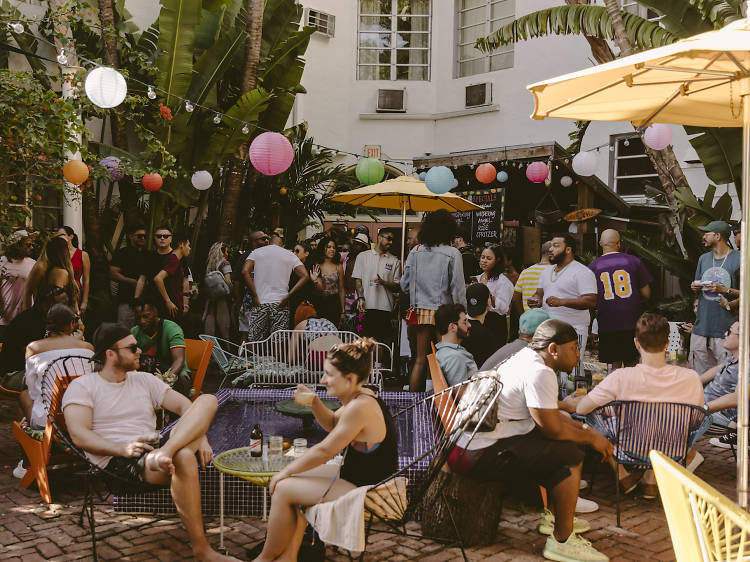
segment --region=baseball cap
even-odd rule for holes
[[[519,333],[526,335],[533,335],[540,324],[552,317],[545,311],[539,308],[535,308],[527,311],[522,314],[519,319]]]
[[[95,332],[93,336],[93,340],[95,351],[93,359],[99,362],[103,362],[107,350],[112,348],[115,343],[132,334],[129,329],[119,324],[111,323],[103,323]]]
[[[366,234],[359,232],[354,238],[354,242],[359,242],[367,246],[371,245],[370,244],[369,238]]]
[[[699,226],[698,229],[704,232],[713,232],[717,233],[726,238],[730,237],[731,231],[731,227],[727,222],[721,221],[710,221],[707,225],[703,226]]]
[[[490,292],[486,285],[479,283],[474,283],[468,286],[466,290],[467,311],[468,315],[473,317],[480,315],[486,311]]]

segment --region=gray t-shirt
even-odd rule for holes
[[[528,346],[528,342],[519,338],[508,343],[499,349],[485,361],[481,367],[481,371],[492,370],[500,363]]]
[[[737,384],[738,370],[738,361],[732,355],[727,355],[727,358],[720,370],[716,374],[713,380],[704,387],[704,395],[706,403],[720,397],[734,392]]]
[[[699,294],[698,308],[693,333],[705,337],[724,338],[725,333],[736,319],[731,313],[720,306],[718,295],[702,291]],[[734,249],[724,258],[716,259],[711,251],[704,253],[699,259],[694,280],[712,281],[719,283],[727,287],[738,289],[736,274],[740,266],[740,253]]]

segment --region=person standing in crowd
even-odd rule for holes
[[[267,338],[275,331],[288,329],[290,320],[289,302],[291,297],[303,287],[308,280],[308,273],[305,267],[295,254],[276,244],[269,244],[253,250],[249,255],[242,269],[243,278],[249,289],[250,301],[249,316],[247,320],[249,341],[259,341]],[[299,279],[289,291],[289,279],[293,270]]]
[[[471,282],[471,278],[480,274],[479,264],[474,254],[474,249],[467,241],[468,235],[460,229],[455,236],[452,242],[453,247],[457,248],[461,254],[464,273],[464,278],[465,284],[469,285]]]
[[[79,240],[77,235],[71,227],[67,226],[61,226],[57,231],[57,235],[67,241],[74,278],[79,290],[78,296],[80,312],[84,314],[87,310],[90,287],[90,271],[91,267],[90,260],[88,253],[79,249]]]
[[[232,280],[232,268],[228,258],[228,248],[223,242],[216,242],[210,247],[206,263],[206,274],[204,280],[205,306],[202,320],[204,333],[216,336],[226,340],[231,340],[232,309],[231,304]]]
[[[246,341],[249,328],[250,309],[252,308],[252,300],[249,292],[249,288],[245,282],[243,273],[243,269],[251,252],[258,248],[268,245],[270,237],[261,230],[252,230],[249,236],[249,249],[242,253],[240,259],[233,268],[233,271],[235,276],[233,288],[235,301],[239,305],[238,318],[239,333],[241,341]]]
[[[523,270],[520,274],[514,288],[514,293],[512,301],[512,307],[519,316],[530,309],[527,300],[534,295],[539,285],[542,272],[553,265],[549,262],[549,250],[551,245],[551,241],[545,241],[541,247],[541,254],[539,262]]]
[[[407,237],[405,246],[407,254],[414,248],[419,244],[419,235],[421,228],[421,224],[415,224],[408,229]]]
[[[364,252],[370,250],[370,241],[368,235],[360,232],[356,234],[353,240],[349,256],[344,268],[345,310],[351,310],[353,304],[357,299],[357,290],[356,281],[352,276],[358,255]]]
[[[115,251],[109,268],[111,280],[118,282],[117,299],[117,323],[129,328],[135,325],[135,317],[133,309],[133,300],[139,277],[143,274],[147,255],[146,248],[146,231],[144,225],[136,223],[128,227],[128,245]]]
[[[153,279],[156,290],[163,300],[163,305],[162,309],[166,315],[173,319],[182,319],[189,309],[189,303],[185,297],[185,272],[181,260],[190,255],[191,249],[190,242],[186,235],[173,235],[172,240],[175,245],[174,250],[165,256],[161,268],[156,274]]]
[[[728,223],[721,221],[713,221],[698,229],[704,232],[703,243],[710,250],[700,256],[695,275],[695,280],[690,287],[699,294],[698,310],[695,323],[692,330],[690,344],[690,365],[695,371],[702,373],[723,361],[724,355],[723,341],[725,333],[735,320],[731,312],[721,307],[718,291],[724,288],[739,289],[736,275],[740,266],[740,253],[729,246],[728,241],[731,229]]]
[[[435,313],[442,304],[460,304],[465,306],[466,298],[462,259],[459,251],[450,245],[457,230],[456,220],[452,214],[445,210],[438,210],[424,216],[419,234],[419,244],[410,251],[400,283],[402,290],[406,292],[416,320],[416,350],[410,376],[410,390],[414,392],[424,390],[426,358],[430,344],[434,337]]]
[[[731,313],[736,317],[739,313],[739,290],[731,287],[725,287],[716,283],[713,288],[720,295],[719,302],[720,306]],[[741,240],[741,223],[737,223],[732,229],[735,249],[740,252]],[[735,275],[735,282],[737,287],[740,287],[739,268]]]
[[[331,238],[324,238],[319,245],[314,255],[313,266],[310,271],[310,278],[313,283],[314,291],[314,304],[320,318],[326,318],[338,326],[342,324],[345,319],[345,310],[344,273],[340,260],[335,241]]]
[[[479,262],[482,273],[478,281],[488,287],[491,297],[491,309],[500,315],[505,329],[499,335],[499,344],[504,345],[507,341],[507,325],[506,318],[514,292],[514,286],[504,273],[506,265],[506,257],[500,245],[491,245],[483,250]]]
[[[191,371],[187,365],[185,357],[186,344],[182,328],[175,322],[161,318],[154,296],[147,293],[135,301],[134,307],[138,323],[130,331],[142,352],[140,360],[140,367],[142,371],[154,373],[158,370],[164,375],[169,371],[175,378],[170,385],[173,389],[186,397],[190,396],[193,380]]]
[[[154,251],[148,253],[144,262],[144,272],[139,276],[134,295],[134,299],[139,298],[143,293],[147,289],[155,292],[154,278],[161,270],[163,266],[172,253],[172,230],[169,226],[163,225],[156,228],[154,232]]]
[[[532,339],[536,329],[541,323],[550,318],[548,313],[538,308],[526,310],[519,318],[519,337],[500,348],[485,361],[481,366],[481,371],[491,370],[497,367],[500,363],[528,346]]]
[[[487,286],[481,283],[473,283],[467,287],[466,294],[467,304],[466,311],[468,315],[471,328],[469,337],[464,339],[463,346],[471,353],[477,365],[481,365],[502,346],[507,327],[505,319],[491,309],[491,295]]]
[[[38,296],[46,294],[51,287],[64,287],[73,300],[68,304],[78,312],[79,292],[72,266],[67,240],[60,237],[49,238],[44,246],[40,256],[29,274],[24,291],[24,309],[29,309]]]
[[[608,229],[601,233],[600,245],[604,253],[589,265],[589,269],[594,273],[597,284],[597,311],[599,350],[599,361],[610,364],[616,368],[635,365],[640,357],[634,342],[636,324],[641,314],[642,304],[650,298],[653,277],[639,258],[620,251],[620,235],[616,230]]]
[[[460,344],[470,335],[471,325],[463,304],[444,304],[439,307],[435,315],[435,324],[440,340],[436,345],[436,358],[442,373],[448,385],[453,386],[467,380],[478,371],[477,365],[471,353]]]
[[[0,256],[0,343],[4,342],[7,327],[13,319],[24,310],[24,293],[27,280],[36,261],[30,257],[33,250],[33,239],[26,230],[17,230],[7,238],[4,255]]]
[[[290,301],[290,317],[292,320],[290,326],[293,330],[296,324],[293,319],[294,319],[297,308],[305,301],[312,302],[312,285],[308,280],[299,291],[295,292]],[[312,250],[306,241],[300,241],[295,244],[292,251],[307,269],[308,260]],[[290,291],[297,283],[297,277],[293,270],[290,275],[288,287]]]
[[[376,248],[359,253],[351,276],[355,279],[357,295],[364,299],[365,313],[362,335],[373,337],[379,342],[389,345],[392,341],[394,331],[392,323],[392,318],[395,301],[394,293],[400,290],[401,267],[400,260],[390,253],[394,238],[390,230],[382,229],[378,234]]]
[[[587,267],[575,259],[575,242],[571,235],[566,234],[553,237],[551,241],[548,260],[555,266],[545,269],[542,273],[539,287],[534,295],[526,301],[531,308],[541,307],[553,318],[557,318],[573,326],[580,337],[580,356],[585,352],[590,321],[589,310],[597,305],[597,284],[593,272]]]

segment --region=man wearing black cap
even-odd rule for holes
[[[212,460],[212,450],[205,435],[218,408],[214,395],[201,395],[192,403],[153,375],[138,371],[141,350],[127,328],[114,324],[103,324],[94,335],[95,354],[93,359],[102,365],[100,370],[75,378],[63,396],[62,406],[67,427],[75,444],[83,449],[91,462],[124,479],[161,486],[170,485],[173,499],[187,532],[195,560],[237,560],[219,554],[212,549],[205,537],[202,521],[197,455],[203,468]],[[180,419],[167,436],[161,437],[158,449],[148,443],[157,437],[155,408],[163,408],[179,415]]]
[[[500,348],[506,335],[505,317],[500,316],[497,312],[491,310],[491,296],[488,286],[482,283],[473,283],[467,287],[466,292],[467,307],[466,309],[471,327],[469,336],[465,338],[462,344],[472,355],[477,365],[481,365],[494,353]]]
[[[606,562],[609,558],[595,550],[588,541],[581,539],[576,535],[590,529],[588,522],[574,518],[584,454],[578,445],[589,445],[607,460],[612,456],[613,446],[602,434],[575,420],[558,409],[558,386],[555,371],[569,371],[579,362],[578,334],[572,326],[561,320],[552,318],[540,324],[527,348],[521,350],[497,368],[496,375],[502,384],[499,400],[500,417],[494,431],[474,434],[466,433],[459,438],[458,445],[447,460],[452,470],[480,480],[491,480],[508,477],[501,469],[507,458],[501,452],[510,451],[519,469],[546,487],[554,512],[544,511],[539,531],[549,535],[543,555],[553,560],[581,560]]]
[[[731,289],[738,290],[737,275],[740,265],[740,252],[731,249],[728,242],[731,231],[730,225],[723,221],[713,221],[698,229],[704,232],[702,239],[709,251],[700,256],[694,280],[690,287],[699,294],[698,307],[690,341],[690,365],[697,373],[702,373],[722,362],[724,358],[724,335],[735,320],[731,312],[722,307],[720,303],[721,295]]]

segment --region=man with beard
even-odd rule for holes
[[[590,321],[589,310],[597,306],[597,288],[596,279],[593,272],[581,263],[575,260],[575,240],[568,234],[562,234],[552,238],[549,253],[549,261],[555,266],[545,269],[542,273],[537,291],[527,302],[530,308],[540,307],[552,317],[563,321],[573,326],[580,338],[580,356],[584,354],[587,341]]]
[[[192,403],[151,374],[137,371],[141,352],[135,339],[125,327],[112,324],[103,324],[94,335],[95,359],[101,366],[100,370],[76,378],[65,392],[62,403],[67,428],[74,443],[84,450],[92,463],[136,484],[150,484],[171,487],[171,494],[188,535],[195,559],[202,561],[224,561],[237,559],[221,555],[212,549],[205,536],[202,521],[198,464],[203,468],[211,461],[213,452],[205,435],[217,410],[217,401],[213,395],[201,395]],[[165,408],[181,417],[168,434],[160,437],[156,448],[149,443],[157,437],[155,408]]]
[[[698,229],[704,232],[702,239],[709,251],[700,256],[694,280],[690,288],[699,293],[698,306],[695,323],[692,330],[690,344],[690,365],[696,372],[703,373],[723,361],[725,353],[723,345],[725,334],[735,320],[731,312],[722,307],[720,303],[721,293],[729,289],[739,289],[736,275],[740,266],[740,253],[729,246],[728,241],[731,231],[730,225],[722,221],[713,221]]]
[[[435,316],[436,329],[440,335],[441,340],[436,346],[436,358],[448,385],[452,386],[467,380],[479,370],[471,353],[461,345],[462,341],[469,336],[471,325],[463,304],[444,304],[439,307]]]

